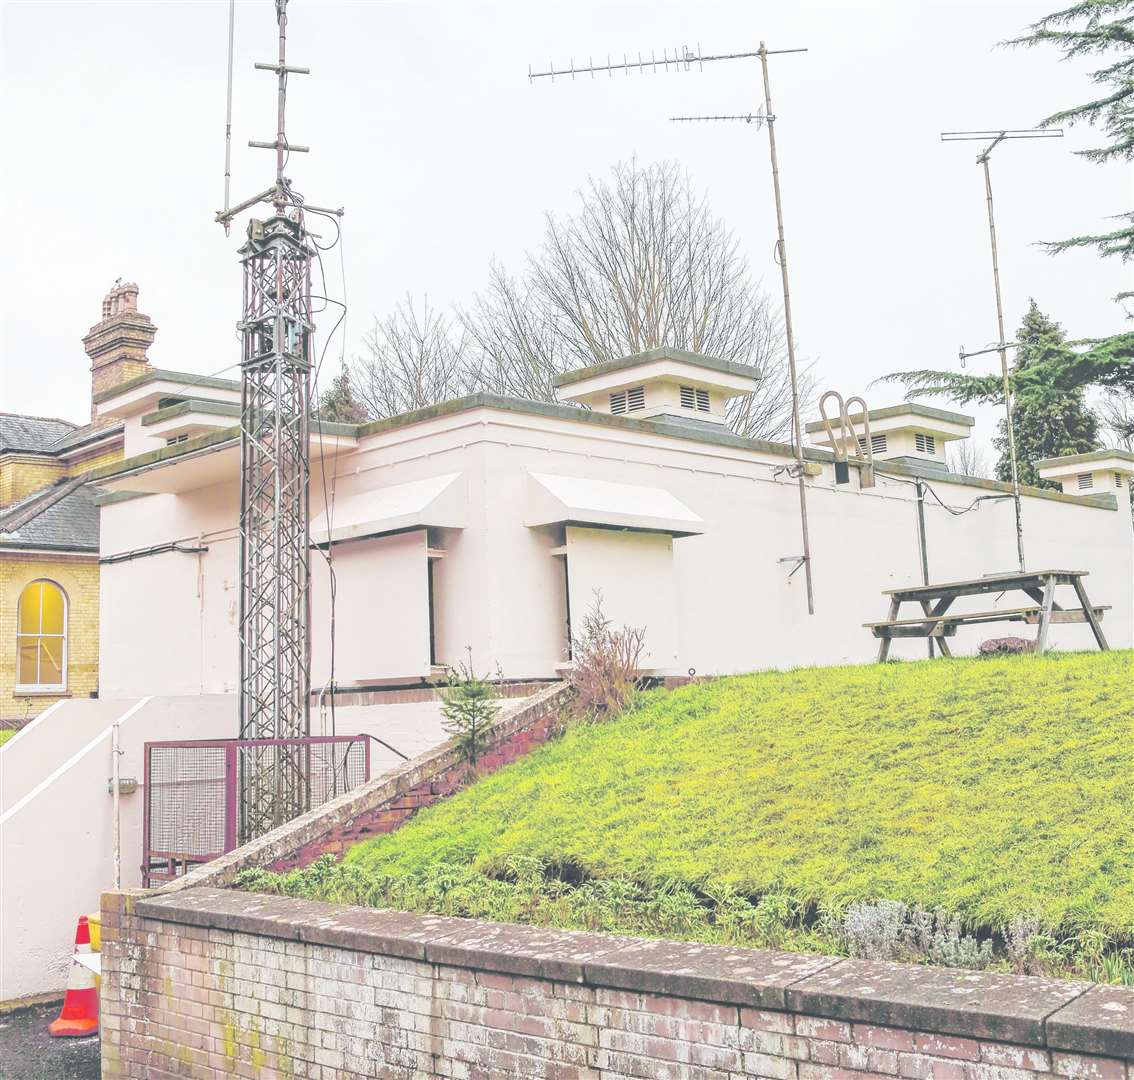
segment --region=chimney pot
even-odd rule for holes
[[[139,288],[135,282],[122,283],[120,278],[104,297],[101,307],[102,318],[83,339],[84,347],[91,361],[92,381],[92,398],[113,387],[152,370],[146,353],[156,334],[156,329],[148,317],[137,310]],[[92,421],[96,419],[97,408],[92,400]]]

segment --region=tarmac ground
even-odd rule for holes
[[[0,1076],[5,1080],[100,1080],[100,1042],[97,1035],[80,1038],[52,1038],[48,1033],[48,1025],[58,1014],[60,1006],[57,1002],[0,1014]]]

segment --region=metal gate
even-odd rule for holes
[[[241,771],[263,762],[265,749],[275,748],[292,756],[305,756],[306,808],[313,808],[368,781],[370,774],[369,739],[365,736],[313,736],[308,738],[237,740],[191,740],[147,742],[144,747],[144,806],[142,880],[146,888],[172,879],[235,848],[239,842]]]

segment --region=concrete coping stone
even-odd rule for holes
[[[1044,978],[662,940],[651,940],[366,908],[220,889],[194,888],[175,893],[138,895],[133,914],[144,918],[285,939],[459,967],[625,990],[796,1012],[814,1016],[1083,1053],[1134,1059],[1134,989]]]
[[[845,960],[788,989],[788,1002],[790,1009],[840,1019],[1042,1046],[1046,1045],[1044,1025],[1048,1016],[1082,996],[1091,984],[1038,977],[864,960]]]
[[[1134,989],[1100,984],[1093,986],[1084,994],[1047,1020],[1046,1035],[1048,1046],[1056,1049],[1121,1057],[1134,1057]]]

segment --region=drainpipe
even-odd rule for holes
[[[119,748],[119,722],[117,719],[112,725],[112,766],[113,836],[114,889],[118,892],[121,888],[121,840],[120,817],[120,758],[121,752]]]

